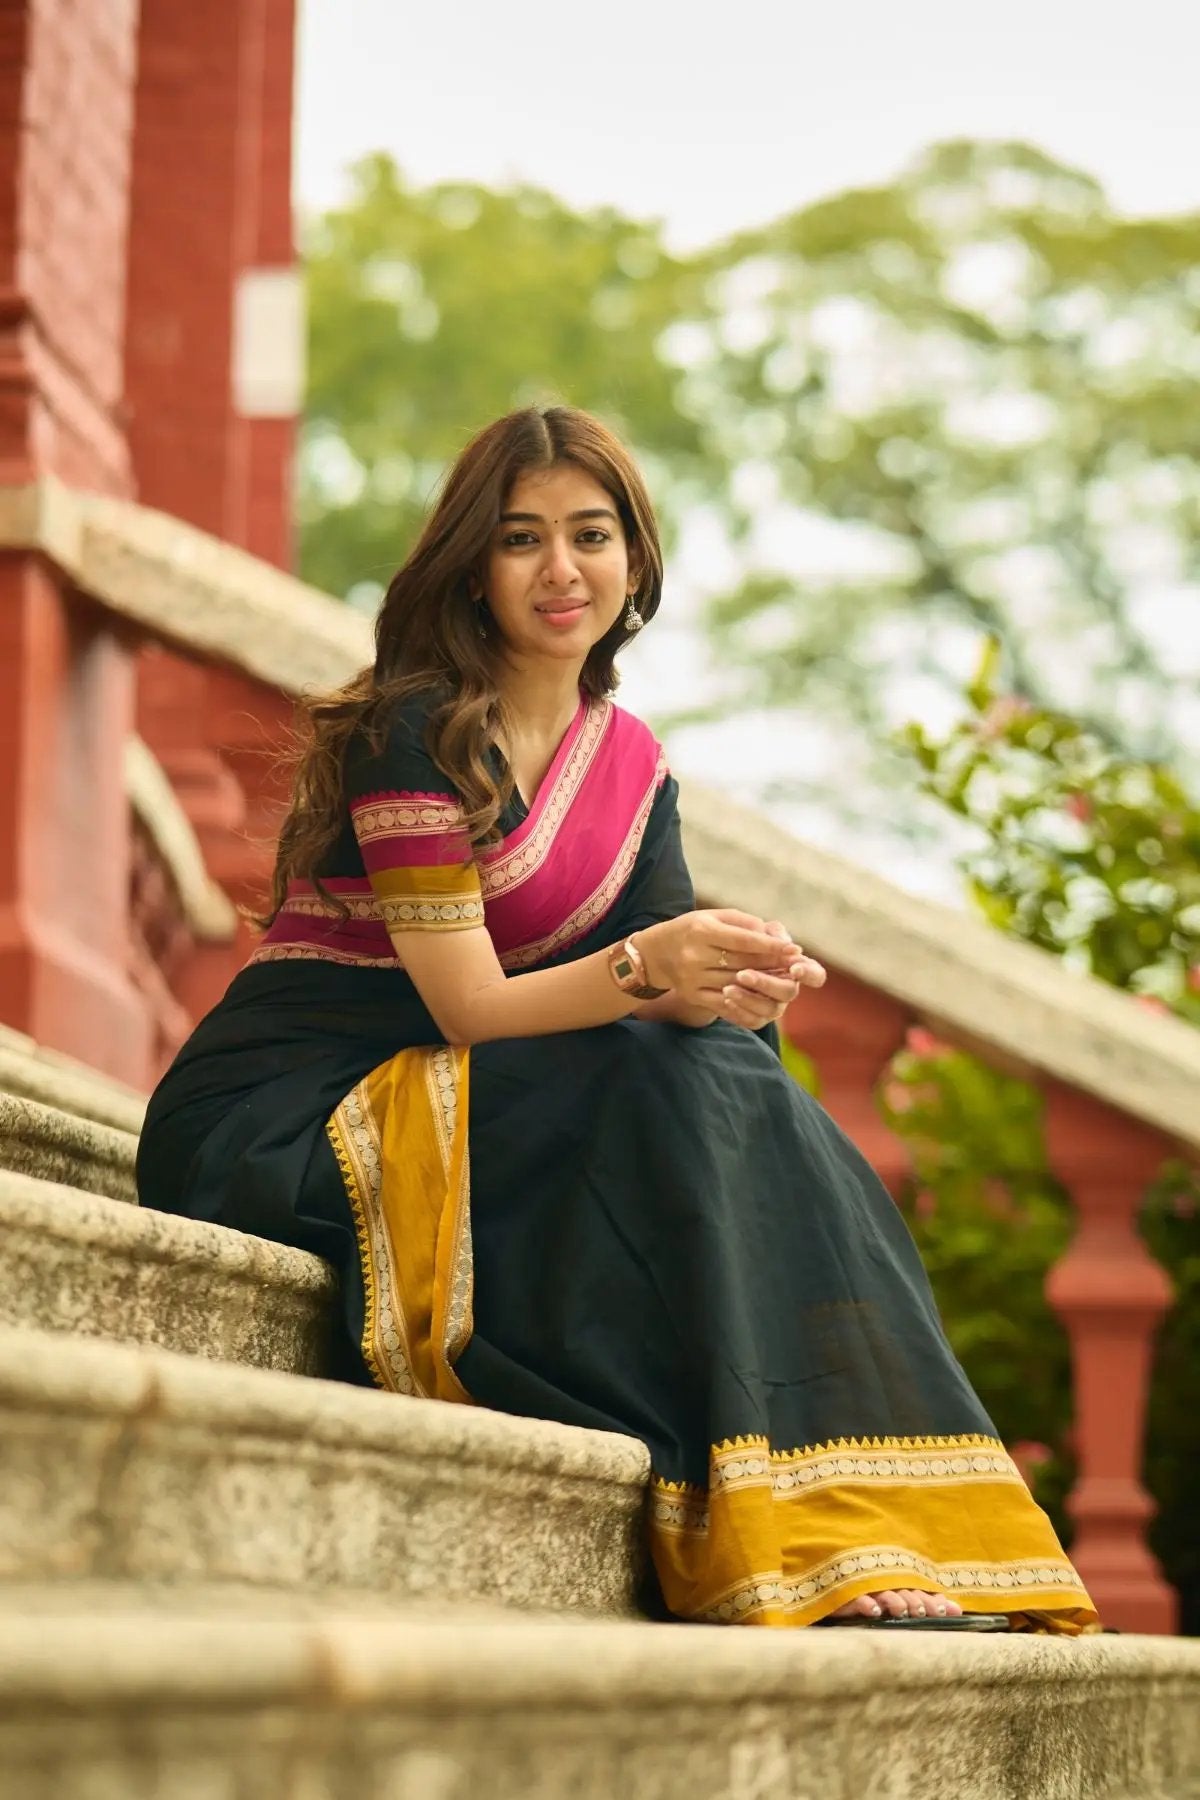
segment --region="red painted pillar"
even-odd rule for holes
[[[299,293],[292,232],[291,177],[294,0],[143,0],[128,333],[131,436],[140,499],[283,566],[291,559],[291,465],[302,370]],[[282,815],[269,746],[279,743],[291,703],[258,682],[201,667],[159,649],[142,654],[139,671],[139,728],[164,767],[198,836],[209,871],[237,903],[261,904],[271,869],[271,843]],[[194,1016],[214,1004],[244,959],[252,937],[244,927],[233,945],[197,947],[173,977],[173,988]]]
[[[136,62],[136,0],[81,7],[70,0],[11,0],[0,16],[0,156],[5,176],[0,204],[0,482],[18,484],[48,473],[85,488],[123,495],[131,480],[121,400],[130,144]],[[0,1019],[133,1083],[145,1080],[149,1026],[127,976],[131,832],[123,775],[124,744],[134,718],[130,651],[110,620],[75,593],[37,556],[7,551],[0,560]]]
[[[907,1149],[879,1116],[875,1095],[880,1076],[904,1041],[909,1019],[905,1008],[885,994],[840,971],[830,970],[826,986],[817,992],[803,991],[786,1013],[782,1028],[787,1038],[814,1060],[821,1081],[821,1103],[866,1157],[894,1196],[911,1169]]]
[[[1172,1296],[1168,1278],[1145,1248],[1135,1226],[1142,1195],[1170,1151],[1160,1136],[1081,1092],[1052,1082],[1047,1091],[1046,1126],[1051,1165],[1071,1193],[1079,1221],[1075,1239],[1047,1279],[1047,1296],[1063,1321],[1072,1344],[1079,1478],[1067,1504],[1078,1529],[1071,1554],[1106,1623],[1126,1631],[1168,1633],[1177,1629],[1177,1603],[1144,1539],[1154,1507],[1140,1480],[1146,1405],[1155,1329]]]
[[[291,207],[291,122],[294,49],[294,0],[142,0],[126,352],[131,444],[141,500],[285,566],[291,553],[291,443],[301,402],[302,355]]]

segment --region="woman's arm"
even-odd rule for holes
[[[507,977],[485,927],[436,931],[389,928],[397,953],[447,1042],[464,1046],[506,1037],[532,1037],[612,1023],[648,1004],[617,988],[609,971],[607,949],[563,966]],[[766,931],[761,920],[730,908],[693,912],[635,933],[651,985],[667,987],[678,1004],[710,1017],[724,1010],[722,990],[734,969],[770,970],[780,964],[781,939]],[[720,952],[726,952],[726,967],[719,965]]]

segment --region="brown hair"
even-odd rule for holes
[[[447,473],[416,544],[388,586],[375,626],[376,662],[333,693],[302,700],[301,741],[294,768],[291,802],[278,841],[268,912],[256,922],[268,926],[281,908],[289,879],[308,878],[324,893],[315,869],[342,829],[342,762],[351,733],[361,725],[376,750],[382,741],[391,704],[424,691],[446,696],[431,710],[426,745],[435,763],[464,800],[466,829],[473,844],[493,840],[497,818],[513,792],[511,771],[499,786],[486,760],[490,731],[503,716],[495,675],[495,626],[469,593],[470,576],[482,577],[492,535],[517,478],[570,461],[595,479],[613,498],[624,530],[632,569],[639,573],[633,602],[645,622],[655,616],[662,594],[662,554],[653,510],[641,475],[627,450],[602,422],[582,409],[524,407],[495,421],[472,438]],[[590,700],[610,694],[618,684],[614,656],[631,635],[622,616],[590,650],[581,674],[580,687]]]

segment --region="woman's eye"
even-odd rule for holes
[[[580,541],[586,541],[594,545],[609,542],[610,534],[602,528],[587,528],[579,534]],[[529,532],[515,532],[506,536],[502,541],[504,547],[523,547],[524,544],[534,540],[534,535]]]

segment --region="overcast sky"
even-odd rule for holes
[[[366,152],[386,148],[417,184],[457,178],[499,186],[521,179],[550,189],[578,207],[609,203],[637,217],[662,219],[672,248],[689,249],[852,185],[889,180],[929,144],[957,136],[1025,139],[1100,179],[1115,206],[1130,213],[1200,210],[1199,0],[1011,0],[988,7],[962,0],[721,0],[524,0],[512,7],[472,0],[413,5],[400,0],[301,0],[295,192],[303,210],[327,207],[341,197],[345,165]],[[673,605],[628,657],[624,701],[638,711],[683,703],[704,680],[702,645],[688,617],[720,548],[695,534],[670,573]],[[823,743],[768,719],[747,719],[671,739],[675,766],[745,795],[752,771],[818,765]],[[961,888],[948,860],[908,853],[882,830],[876,843],[860,832],[848,851],[916,890],[956,899]],[[837,810],[784,809],[785,823],[813,841],[844,849]]]
[[[1192,0],[1023,0],[987,5],[961,0],[736,0],[526,0],[510,6],[482,0],[301,0],[296,189],[302,206],[321,206],[337,199],[343,165],[364,151],[384,147],[420,183],[454,177],[496,184],[523,177],[580,204],[612,203],[634,214],[664,218],[674,246],[692,246],[852,184],[886,180],[930,141],[959,135],[1026,138],[1101,178],[1118,207],[1133,212],[1200,208],[1200,7]]]

